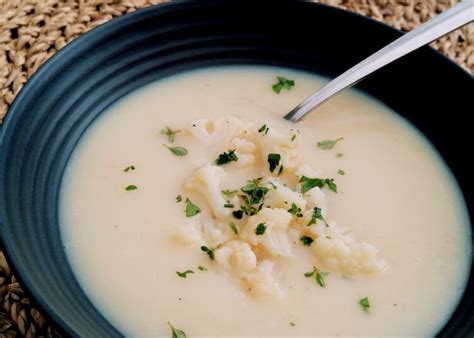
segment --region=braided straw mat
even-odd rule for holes
[[[66,0],[0,0],[0,123],[13,99],[27,79],[53,54],[81,34],[116,17],[145,7],[163,2],[163,0],[80,0],[76,1]],[[39,336],[60,337],[53,323],[49,322],[30,302],[13,274],[0,248],[0,338],[20,336],[33,337]],[[320,2],[340,7],[366,15],[385,22],[399,29],[408,31],[455,4],[459,0],[320,0]],[[448,56],[472,74],[474,67],[474,24],[470,24],[436,41],[432,46]]]

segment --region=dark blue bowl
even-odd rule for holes
[[[119,336],[119,332],[110,325],[88,300],[74,276],[64,253],[58,227],[58,196],[65,167],[75,146],[84,132],[107,107],[122,96],[150,82],[178,72],[205,66],[227,64],[264,64],[286,66],[332,76],[341,72],[401,35],[399,31],[361,16],[326,6],[303,2],[273,2],[270,6],[257,2],[251,4],[240,2],[205,2],[199,1],[168,4],[149,8],[114,20],[82,36],[52,57],[28,82],[15,100],[1,129],[0,144],[0,212],[1,236],[9,259],[23,284],[37,302],[68,334],[84,336]],[[472,78],[460,68],[427,46],[365,79],[359,87],[381,100],[415,124],[432,142],[445,159],[461,186],[471,215],[473,203],[472,166],[470,160],[471,130],[468,118],[469,97],[472,93]],[[473,336],[473,278],[471,273],[466,292],[451,319],[440,332],[440,336]]]

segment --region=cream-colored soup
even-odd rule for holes
[[[409,335],[424,336],[433,335],[448,320],[462,293],[470,264],[469,222],[462,199],[450,174],[430,145],[407,123],[383,105],[354,91],[347,91],[328,102],[297,125],[282,120],[284,114],[324,83],[324,79],[287,69],[260,67],[222,67],[190,72],[154,83],[120,100],[90,128],[77,148],[66,173],[61,194],[61,231],[68,258],[78,279],[93,302],[109,321],[127,336],[170,336],[168,320],[191,337],[310,337],[324,335]],[[206,203],[199,196],[183,189],[183,184],[197,168],[228,149],[218,142],[203,146],[184,130],[193,121],[205,118],[213,120],[223,116],[232,116],[259,126],[266,124],[282,132],[297,128],[300,132],[303,162],[337,181],[338,193],[325,192],[328,218],[351,230],[357,239],[373,244],[387,265],[379,273],[350,276],[335,272],[325,277],[326,287],[320,287],[313,278],[305,278],[303,274],[319,263],[310,250],[297,239],[291,242],[292,256],[274,258],[274,271],[281,293],[278,297],[253,297],[234,274],[224,270],[197,247],[184,246],[176,241],[176,232],[186,221],[183,202],[176,203],[175,196],[189,197],[200,206]],[[181,157],[172,154],[163,144],[171,145],[159,131],[166,126],[181,130],[172,146],[184,146],[189,154]],[[296,81],[292,90],[283,89],[278,96],[271,88],[278,74]],[[229,187],[242,186],[248,177],[229,167],[234,174],[226,183]],[[333,149],[324,150],[315,145],[319,141],[344,137]],[[364,312],[358,302],[366,296],[370,302],[369,313]],[[186,278],[177,277],[176,272],[189,269],[195,271]],[[136,190],[125,190],[128,185],[136,185]],[[136,170],[123,171],[132,164]],[[205,266],[208,271],[199,271],[198,266]],[[337,174],[341,168],[346,175]]]

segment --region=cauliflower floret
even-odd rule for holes
[[[300,178],[303,176],[305,176],[311,178],[316,178],[321,176],[322,172],[319,170],[315,170],[308,165],[305,164],[297,168],[296,172],[295,170],[296,177],[297,175],[299,179]]]
[[[265,197],[265,205],[269,206],[273,208],[278,208],[289,209],[293,203],[302,210],[306,210],[307,201],[302,197],[300,193],[292,190],[288,187],[283,184],[277,179],[273,179],[268,182],[271,182],[274,188],[269,190]]]
[[[236,150],[236,154],[238,157],[238,161],[233,164],[241,168],[244,168],[252,166],[255,164],[255,155],[256,147],[254,143],[242,138],[233,138],[230,143],[229,148]]]
[[[174,235],[174,239],[183,245],[193,247],[197,247],[203,245],[204,241],[202,237],[202,234],[199,223],[197,221],[197,217],[192,217],[194,218],[187,219],[184,224],[180,226]]]
[[[230,239],[231,235],[218,224],[214,222],[211,218],[201,215],[187,219],[185,223],[179,227],[174,236],[175,240],[184,245],[192,247],[198,247],[202,245],[216,246]]]
[[[328,211],[325,194],[319,187],[315,187],[305,193],[304,196],[307,202],[307,207],[313,209],[316,207],[321,208],[324,216]]]
[[[215,217],[223,218],[229,215],[231,211],[223,206],[226,202],[221,192],[221,180],[226,174],[221,167],[208,164],[196,170],[193,174],[185,183],[185,188],[198,193],[205,197],[212,210]]]
[[[242,134],[247,128],[243,122],[235,117],[230,116],[228,117],[222,117],[214,120],[206,119],[201,119],[193,122],[191,126],[187,129],[190,134],[206,145],[211,144],[226,144],[233,138]]]
[[[248,273],[243,276],[243,280],[249,293],[253,296],[258,298],[263,297],[272,297],[281,295],[281,290],[273,275],[273,271],[274,265],[271,261],[266,260],[262,260],[255,269]]]
[[[377,273],[383,271],[387,265],[386,261],[378,257],[378,250],[373,246],[365,242],[357,242],[350,234],[342,232],[335,223],[331,223],[329,227],[321,225],[315,228],[319,236],[311,246],[317,257],[327,268],[333,271],[337,271],[343,274],[352,275],[363,273]]]
[[[257,259],[249,244],[239,240],[232,240],[221,247],[215,251],[215,260],[223,267],[228,270],[234,270],[240,275],[247,273],[256,267],[257,263]]]
[[[273,256],[291,256],[291,245],[287,233],[292,217],[290,213],[283,209],[278,209],[264,208],[257,214],[249,217],[248,221],[240,235],[242,239],[247,241],[254,246],[263,247],[267,253]],[[256,230],[260,224],[264,224],[265,230],[263,234],[257,235]]]
[[[260,133],[256,134],[256,139],[260,147],[263,161],[267,163],[268,154],[272,153],[281,155],[280,165],[283,165],[285,171],[295,169],[299,164],[301,153],[301,137],[297,137],[291,142],[291,135],[284,135],[277,132],[271,127],[268,127],[268,133],[264,134]],[[268,165],[266,170],[269,170]]]

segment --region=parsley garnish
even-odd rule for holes
[[[266,124],[262,125],[258,130],[258,132],[262,134],[262,135],[266,135],[268,133],[269,129]]]
[[[341,169],[340,168],[337,172],[338,174],[342,176],[346,174],[345,171],[344,171]]]
[[[205,267],[200,265],[198,267],[199,270],[204,272],[209,270]]]
[[[299,181],[301,184],[303,193],[308,191],[316,187],[323,188],[325,184],[326,185],[327,185],[329,189],[337,193],[337,187],[335,183],[334,184],[334,179],[324,178],[326,179],[314,178],[309,178],[303,175]]]
[[[269,155],[268,153],[268,158],[269,168],[270,172],[273,172],[279,164],[281,157],[279,154],[270,153]]]
[[[290,326],[294,327],[296,324],[293,322],[289,322]]]
[[[294,141],[295,140],[297,135],[295,134],[293,134],[291,138],[291,141]]]
[[[367,297],[361,299],[360,298],[359,303],[364,311],[369,313],[370,305],[369,301]]]
[[[178,146],[176,147],[172,147],[165,145],[164,146],[169,149],[171,153],[177,156],[184,156],[188,154],[188,152],[186,148]]]
[[[293,202],[290,209],[288,209],[288,211],[289,213],[295,215],[297,217],[301,217],[303,216],[301,212],[302,212],[301,208],[300,208],[294,203]]]
[[[215,164],[220,165],[221,165],[234,161],[238,162],[238,158],[236,154],[235,153],[235,149],[233,150],[229,150],[227,153],[225,152],[219,155],[217,159],[215,160]]]
[[[336,157],[339,158],[343,157],[344,155],[345,154],[338,152],[340,153],[336,153]]]
[[[327,227],[328,226],[329,226],[326,221],[322,215],[322,212],[320,208],[316,207],[313,210],[313,215],[312,213],[311,219],[307,225],[308,226],[315,224],[317,224],[316,223],[318,219],[323,221]]]
[[[236,224],[232,222],[229,222],[229,225],[232,230],[236,235],[238,234],[238,230]]]
[[[275,93],[279,94],[282,88],[286,88],[286,89],[290,90],[295,84],[294,80],[290,80],[285,78],[286,77],[278,76],[276,77],[278,82],[272,85],[272,88]]]
[[[232,214],[234,218],[238,219],[242,219],[243,215],[243,211],[241,210],[235,210],[237,211],[233,211]]]
[[[326,284],[325,283],[324,277],[328,276],[330,273],[328,272],[320,271],[317,267],[313,266],[313,271],[305,273],[304,276],[308,278],[314,276],[316,281],[321,287],[325,287]]]
[[[131,165],[127,167],[124,169],[124,172],[128,172],[132,170],[132,171],[135,170],[135,166]]]
[[[261,184],[261,178],[256,178],[258,179],[249,180],[245,186],[240,189],[247,195],[239,195],[243,203],[241,206],[241,211],[247,215],[253,215],[262,209],[263,205],[263,199],[269,190],[269,189]],[[238,218],[234,212],[234,217]]]
[[[186,336],[185,332],[179,329],[176,329],[169,321],[168,324],[172,332],[172,337],[170,338],[186,338]]]
[[[185,214],[186,212],[186,217],[191,217],[196,215],[201,212],[201,210],[198,206],[194,204],[188,198],[187,197],[185,202],[186,204]]]
[[[336,144],[338,142],[344,139],[341,137],[335,140],[326,140],[318,142],[317,145],[320,148],[325,150],[330,149],[332,149]]]
[[[228,190],[223,190],[221,191],[224,195],[228,197],[232,197],[234,195],[239,191],[237,190],[231,190],[233,191],[226,189]]]
[[[179,194],[176,198],[176,202],[178,203],[182,201],[182,196],[180,195]]]
[[[201,246],[201,251],[205,252],[211,260],[214,260],[214,249],[211,249],[206,246]]]
[[[129,185],[124,189],[127,191],[131,191],[136,190],[139,188],[135,185]]]
[[[281,165],[279,170],[277,176],[280,176],[283,171],[284,168],[283,165]]]
[[[300,237],[300,241],[306,246],[310,246],[313,241],[314,241],[313,238],[304,235]]]
[[[169,142],[172,143],[173,143],[175,139],[175,135],[180,132],[182,131],[180,130],[173,130],[168,127],[165,127],[165,128],[161,130],[161,134],[167,137]]]
[[[183,278],[187,278],[187,274],[192,273],[193,273],[195,272],[191,270],[187,270],[183,272],[176,271],[176,273],[179,277]]]
[[[258,224],[255,230],[255,234],[258,235],[263,235],[265,233],[267,226],[266,228],[265,223],[262,223]]]
[[[234,205],[230,203],[227,203],[223,205],[225,206],[223,207],[228,208],[234,208]]]

